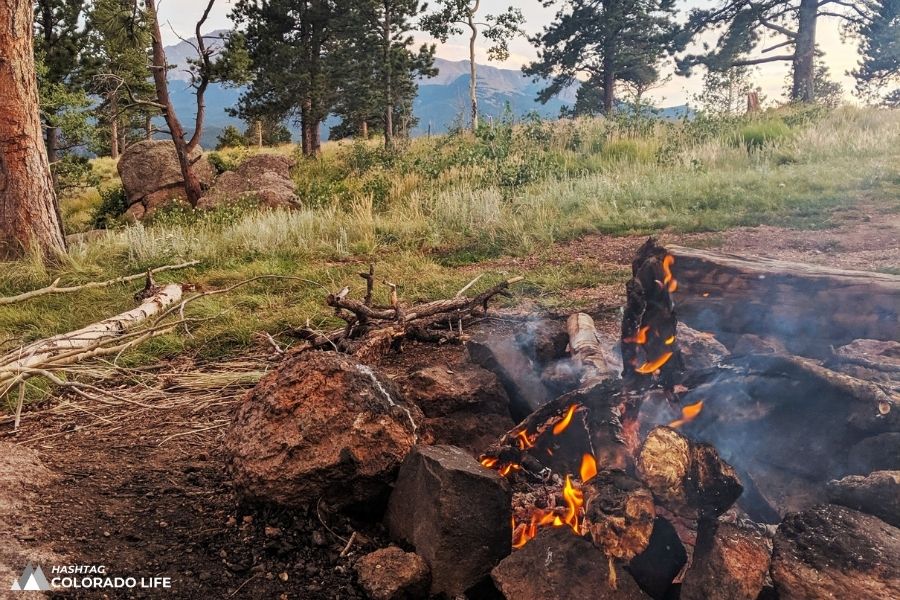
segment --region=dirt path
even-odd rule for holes
[[[21,444],[24,462],[7,461],[7,478],[0,477],[0,529],[8,545],[0,555],[0,596],[8,592],[10,573],[21,573],[23,559],[53,564],[105,565],[111,577],[171,577],[171,589],[80,591],[60,596],[68,598],[170,597],[177,598],[364,598],[351,577],[351,562],[363,552],[375,549],[383,539],[380,529],[321,511],[257,512],[237,508],[219,451],[224,427],[241,392],[240,388],[220,389],[211,401],[208,390],[193,403],[189,394],[169,410],[149,410],[133,406],[99,407],[71,402],[33,408],[25,414],[23,430],[14,437],[7,423],[0,424],[0,441]],[[900,213],[872,206],[840,210],[834,216],[835,228],[821,231],[797,231],[773,227],[739,229],[716,234],[661,235],[664,242],[865,270],[890,270],[900,268]],[[538,264],[567,264],[575,261],[624,270],[642,236],[612,238],[593,234],[530,257],[492,261],[487,267],[525,271]],[[620,303],[620,283],[567,291],[568,298],[613,307]],[[361,531],[360,542],[341,558],[350,530]],[[134,389],[123,387],[121,393],[138,398]],[[47,469],[32,465],[36,455]],[[604,326],[615,329],[613,315]],[[258,369],[271,368],[261,358]]]

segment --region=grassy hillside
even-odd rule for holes
[[[97,280],[191,258],[203,261],[196,269],[166,274],[161,280],[191,282],[209,290],[261,274],[287,275],[317,282],[261,281],[193,306],[194,317],[214,317],[194,328],[192,337],[181,332],[155,339],[124,358],[134,363],[187,350],[208,357],[239,353],[252,344],[258,331],[278,332],[307,322],[327,328],[332,318],[321,301],[325,291],[357,284],[360,265],[374,260],[384,278],[401,283],[401,296],[409,301],[452,294],[485,267],[472,264],[498,255],[542,255],[553,243],[590,232],[700,231],[766,223],[807,227],[827,227],[832,209],[860,201],[896,209],[900,195],[900,112],[845,108],[829,113],[813,109],[766,113],[755,118],[667,123],[641,120],[544,122],[536,121],[484,129],[476,136],[464,134],[418,139],[394,153],[385,153],[376,142],[328,144],[320,161],[301,161],[294,176],[305,208],[291,212],[261,212],[243,207],[228,207],[208,213],[165,210],[150,223],[123,226],[73,244],[69,255],[52,269],[30,260],[0,268],[0,295],[42,286],[61,276],[63,283]],[[5,347],[68,330],[130,307],[135,286],[122,286],[0,307],[0,337]],[[558,291],[622,278],[620,268],[537,260],[521,290],[546,305],[559,303]],[[85,230],[100,199],[96,189],[63,200],[63,211],[69,231]],[[112,162],[100,159],[95,166],[106,190],[117,185]],[[238,164],[248,151],[236,149],[219,153],[225,166]],[[509,273],[488,272],[477,287],[486,286]]]

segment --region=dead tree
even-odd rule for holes
[[[185,191],[189,202],[195,207],[202,195],[202,191],[199,179],[193,170],[190,154],[198,147],[202,132],[205,115],[205,92],[211,80],[212,63],[211,62],[212,50],[206,46],[201,30],[215,4],[215,0],[209,0],[203,15],[196,25],[196,46],[200,63],[194,85],[197,102],[197,112],[192,137],[188,141],[183,127],[174,109],[169,93],[167,75],[168,65],[163,45],[156,4],[156,0],[146,0],[146,8],[151,21],[152,55],[152,73],[157,95],[157,104],[161,108],[174,144],[184,182]]]
[[[36,249],[46,256],[65,251],[66,247],[55,193],[41,127],[33,51],[32,3],[24,0],[0,0],[0,103],[0,259],[19,257],[31,249]]]

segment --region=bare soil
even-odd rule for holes
[[[155,410],[131,406],[95,406],[70,398],[28,408],[17,435],[5,418],[0,424],[0,442],[7,442],[0,477],[0,578],[0,596],[11,586],[10,573],[19,574],[28,560],[47,564],[105,565],[110,576],[171,577],[172,589],[65,593],[65,598],[257,598],[342,599],[365,598],[351,571],[357,557],[387,544],[380,525],[332,513],[324,506],[304,512],[238,506],[228,482],[220,449],[224,430],[242,390],[222,389],[220,402],[181,402],[171,409]],[[659,236],[665,242],[863,270],[892,270],[900,266],[900,213],[864,205],[836,212],[831,230],[802,231],[773,227],[743,228],[720,233]],[[590,235],[530,257],[501,259],[478,267],[526,270],[538,264],[563,264],[578,261],[624,269],[643,238]],[[460,346],[437,347],[414,344],[399,356],[387,357],[380,366],[392,376],[429,364],[452,365],[464,357]],[[593,306],[603,329],[616,330],[622,286],[618,283],[569,291],[570,298]],[[500,321],[487,321],[478,327],[514,327]],[[271,368],[264,357],[258,357],[259,368]],[[158,375],[163,376],[173,365],[163,365]],[[347,542],[353,532],[359,532],[349,548]]]

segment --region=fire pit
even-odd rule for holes
[[[266,383],[277,387],[287,372],[298,383],[321,375],[306,371],[318,363],[303,357],[328,344],[365,362],[403,353],[403,343],[467,344],[469,360],[458,372],[433,365],[397,378],[398,388],[382,386],[383,375],[355,362],[345,369],[380,403],[361,404],[352,423],[368,423],[367,436],[385,441],[387,423],[410,429],[415,445],[399,465],[399,455],[378,467],[379,491],[394,481],[389,500],[371,495],[367,513],[383,511],[391,539],[424,560],[431,574],[413,582],[391,581],[392,589],[407,589],[431,581],[430,593],[452,597],[563,598],[587,594],[599,598],[900,598],[900,346],[890,340],[854,340],[854,324],[845,317],[828,352],[821,349],[828,336],[819,333],[815,346],[780,338],[772,319],[719,329],[720,317],[729,313],[724,275],[705,275],[692,251],[666,249],[650,238],[635,254],[617,339],[598,333],[593,317],[581,312],[555,322],[520,318],[513,334],[473,340],[463,331],[518,279],[508,280],[471,299],[462,296],[412,307],[403,306],[392,284],[391,306],[372,305],[373,270],[360,274],[368,286],[365,301],[351,300],[347,287],[327,300],[347,325],[329,334],[304,331],[301,362],[289,362]],[[725,262],[745,294],[756,280],[772,298],[789,298],[798,323],[810,323],[799,308],[803,276],[813,278],[816,303],[829,291],[823,281],[851,281],[857,294],[866,278],[858,274],[810,273],[807,268],[778,266],[791,273],[767,280],[757,262],[750,278],[731,257]],[[351,489],[376,455],[340,441],[346,426],[318,436],[329,443],[332,471],[317,488],[308,482],[260,482],[259,489],[283,489],[304,502],[292,490],[307,489],[336,506],[327,493],[337,483]],[[307,401],[292,403],[288,443],[277,446],[278,472],[305,473],[320,450],[301,426]],[[878,276],[872,284],[881,315],[896,282]],[[486,424],[519,423],[485,445]],[[268,432],[274,413],[263,410],[253,428]],[[687,323],[679,322],[681,294],[690,294]],[[255,455],[233,459],[235,465],[273,462]],[[857,330],[873,334],[871,319],[859,318]],[[715,293],[714,310],[702,308]],[[682,282],[681,254],[687,264]]]

